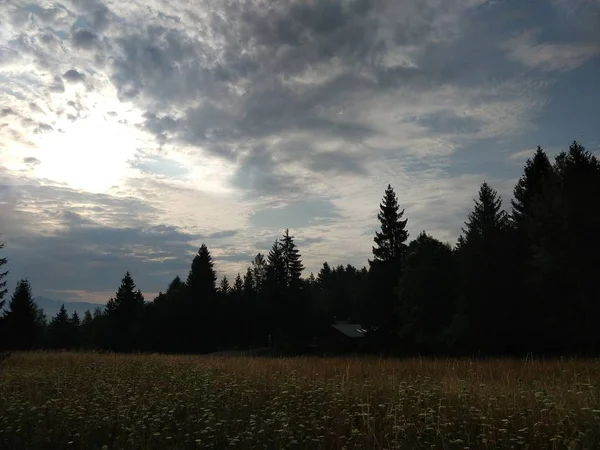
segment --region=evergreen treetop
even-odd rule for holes
[[[376,246],[372,247],[372,252],[374,256],[374,262],[397,262],[404,254],[407,247],[405,243],[409,235],[406,229],[408,219],[401,220],[404,214],[404,209],[400,211],[397,197],[390,184],[385,191],[383,199],[380,205],[380,210],[377,217],[381,225],[381,230],[375,233],[374,241]]]
[[[194,258],[188,275],[187,284],[193,297],[208,295],[209,296],[216,292],[216,284],[217,276],[214,267],[214,263],[211,255],[206,245],[202,244],[197,254]]]

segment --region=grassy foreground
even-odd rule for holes
[[[507,360],[486,362],[443,360],[315,359],[274,359],[221,357],[147,355],[107,355],[60,353],[14,354],[0,372],[0,449],[161,449],[236,448],[277,449],[281,448],[348,449],[442,448],[447,449],[537,448],[600,449],[600,361],[577,361],[528,362]]]

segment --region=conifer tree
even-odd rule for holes
[[[139,341],[142,316],[144,311],[144,298],[141,292],[136,286],[134,281],[129,272],[126,273],[122,280],[115,297],[109,300],[106,307],[106,311],[108,318],[114,329],[114,340],[112,345],[115,350],[122,350],[129,351],[137,349],[140,343]]]
[[[231,289],[229,283],[229,281],[226,275],[224,275],[221,280],[219,287],[219,292],[223,295],[227,295],[230,293]]]
[[[534,213],[535,202],[538,197],[542,195],[543,190],[550,177],[552,170],[551,164],[546,154],[542,148],[538,146],[532,158],[527,159],[523,174],[517,183],[513,191],[514,198],[511,200],[512,212],[511,218],[518,228],[525,228],[527,219],[531,218]]]
[[[8,275],[8,271],[3,270],[3,268],[7,263],[7,257],[0,257],[0,312],[5,304],[5,297],[8,291],[6,287],[7,282],[6,281],[6,276]],[[4,249],[5,244],[3,241],[0,241],[0,250]]]
[[[285,275],[285,284],[287,288],[294,290],[299,290],[301,286],[301,274],[305,267],[302,265],[301,256],[293,240],[294,237],[289,235],[289,229],[286,229],[281,240],[281,247],[283,259]]]
[[[72,329],[72,324],[63,303],[59,311],[50,323],[50,342],[54,348],[64,349],[68,349],[71,347]]]
[[[459,305],[458,328],[465,350],[496,353],[515,345],[514,324],[508,317],[514,310],[510,272],[511,250],[509,246],[510,226],[508,215],[502,208],[502,201],[497,192],[485,181],[480,188],[474,208],[470,214],[458,242],[457,248],[462,281],[461,287],[463,292],[462,301]]]
[[[267,258],[267,267],[266,280],[271,290],[275,289],[281,292],[287,285],[287,276],[284,255],[282,246],[278,239],[273,244]]]
[[[171,295],[178,291],[184,287],[184,284],[180,277],[177,275],[170,283],[168,286],[166,293],[167,295]]]
[[[244,285],[243,289],[244,293],[247,297],[252,296],[255,292],[255,282],[254,278],[253,271],[250,267],[248,267],[245,275],[243,281]]]
[[[263,254],[258,253],[252,262],[252,267],[254,283],[254,289],[256,293],[262,292],[265,282],[267,278],[268,266]]]
[[[28,280],[25,278],[19,281],[8,304],[8,308],[4,315],[6,322],[6,329],[8,344],[9,348],[16,350],[26,350],[34,347],[38,336],[39,314],[38,309],[33,299],[30,284]]]
[[[238,273],[234,281],[234,286],[233,284],[232,292],[237,295],[238,295],[242,294],[244,289],[244,285],[243,281],[239,272]]]
[[[374,257],[374,262],[396,263],[401,259],[405,252],[407,247],[405,243],[408,238],[408,233],[406,229],[407,219],[402,220],[404,213],[404,209],[400,212],[397,197],[391,185],[387,185],[381,206],[377,217],[381,226],[381,231],[376,231],[374,241],[376,245],[372,249]]]
[[[388,185],[384,194],[377,217],[380,223],[381,229],[375,233],[374,241],[376,245],[372,247],[374,259],[369,261],[370,268],[369,277],[369,296],[359,308],[366,327],[369,331],[370,343],[383,351],[391,351],[396,344],[398,327],[396,310],[397,304],[396,287],[402,275],[402,262],[407,247],[405,243],[408,238],[407,225],[407,219],[402,219],[405,211],[400,209],[396,195],[392,187]]]
[[[186,284],[189,287],[190,293],[194,298],[200,298],[204,296],[213,296],[216,291],[216,282],[217,276],[214,267],[214,263],[211,255],[206,245],[202,244],[197,254],[194,258],[190,269]]]

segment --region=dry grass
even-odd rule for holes
[[[107,355],[60,353],[13,354],[0,377],[0,449],[84,448],[113,449],[284,448],[349,449],[443,448],[448,449],[536,448],[600,449],[600,361],[496,361],[341,359],[277,359],[148,355]]]

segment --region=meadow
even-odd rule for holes
[[[80,353],[17,353],[4,363],[0,375],[0,448],[5,449],[320,449],[486,449],[507,448],[600,449],[600,361],[568,360],[538,361],[510,360],[391,360],[375,358],[301,358],[277,359],[218,356],[118,355]]]

